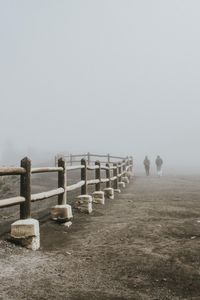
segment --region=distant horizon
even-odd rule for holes
[[[4,158],[0,157],[0,165],[19,165],[20,161],[23,157],[28,156],[32,161],[33,165],[50,163],[52,165],[54,164],[54,160],[56,155],[63,154],[67,155],[68,154],[86,154],[89,152],[84,150],[69,152],[71,151],[58,151],[56,152],[48,150],[43,149],[42,151],[34,148],[33,153],[29,147],[29,150],[25,150],[21,151],[18,149],[15,154],[17,154],[9,158]],[[160,154],[164,162],[163,167],[163,174],[170,175],[176,174],[181,175],[181,174],[185,175],[189,174],[200,175],[200,165],[194,165],[184,164],[186,165],[175,163],[177,164],[173,164],[167,161],[167,158]],[[137,174],[141,174],[145,173],[143,163],[144,157],[134,156],[134,153],[128,153],[126,154],[114,152],[116,153],[110,153],[110,155],[126,157],[128,155],[133,156],[134,162],[135,171]],[[150,172],[151,175],[156,175],[156,170],[155,161],[157,154],[153,155],[148,155],[151,163]],[[88,151],[91,153],[107,155],[107,152],[95,151]]]

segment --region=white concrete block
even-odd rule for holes
[[[92,211],[92,196],[88,195],[81,195],[77,197],[77,200],[75,205],[78,210],[82,212],[89,213],[93,212]]]
[[[128,176],[124,176],[123,178],[122,176],[122,180],[125,184],[129,184],[129,181]]]
[[[57,205],[51,208],[51,217],[53,220],[60,221],[64,221],[69,220],[73,218],[72,211],[72,209],[70,205],[66,204],[64,205]]]
[[[121,190],[119,189],[114,189],[114,193],[121,193]]]
[[[129,180],[133,177],[133,173],[129,171],[126,173],[126,177],[127,176]]]
[[[123,182],[118,182],[119,189],[120,188],[125,188],[125,183]]]
[[[114,189],[112,188],[106,188],[104,189],[105,197],[110,199],[114,199]]]
[[[93,198],[93,202],[99,204],[103,204],[104,206],[105,202],[105,199],[104,192],[102,191],[96,191],[92,194]]]
[[[29,218],[24,220],[19,220],[11,224],[11,237],[13,241],[27,248],[32,250],[36,250],[39,249],[40,245],[40,237],[39,224],[38,220],[33,219]]]

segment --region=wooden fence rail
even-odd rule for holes
[[[94,185],[96,191],[101,191],[101,184],[106,184],[107,189],[113,186],[114,189],[118,189],[118,183],[122,181],[122,177],[133,170],[133,157],[120,157],[108,155],[100,155],[88,153],[81,155],[71,155],[65,157],[70,160],[65,161],[64,157],[59,158],[56,155],[55,161],[57,166],[53,167],[45,167],[31,168],[31,160],[27,157],[21,160],[21,167],[0,167],[0,176],[19,175],[20,177],[20,196],[6,199],[0,200],[0,208],[3,208],[16,205],[20,205],[20,219],[26,219],[31,217],[31,202],[41,201],[48,198],[58,196],[58,205],[65,205],[67,202],[67,197],[68,193],[81,188],[81,195],[87,195],[89,185]],[[56,172],[58,175],[58,188],[53,190],[35,194],[31,194],[31,174],[48,173],[50,172]],[[68,185],[68,177],[71,170],[80,170],[80,181],[72,185]],[[107,159],[106,164],[97,160],[93,162],[91,157],[95,157]],[[94,171],[95,179],[88,179],[88,171]],[[82,158],[75,161],[79,165],[73,165],[73,158]],[[112,159],[117,159],[121,162],[112,162]],[[70,162],[70,166],[67,166],[67,162]],[[102,173],[105,173],[103,178]]]
[[[88,161],[87,162],[89,166],[93,161],[93,163],[95,162],[97,158],[102,159],[102,158],[106,160],[100,162],[105,164],[107,163],[111,163],[116,162],[116,160],[120,161],[128,159],[128,157],[126,157],[114,156],[109,154],[105,155],[95,154],[88,152],[89,153],[82,154],[78,154],[60,155],[67,161],[65,162],[71,165],[78,162],[83,158],[84,158]],[[57,166],[58,158],[61,156],[55,156],[55,166]],[[93,158],[96,158],[94,161]],[[132,159],[132,157],[129,158]]]

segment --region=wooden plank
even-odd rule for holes
[[[0,208],[2,208],[16,205],[20,204],[24,202],[25,202],[25,198],[20,196],[16,197],[14,197],[6,199],[0,200]]]
[[[110,170],[116,170],[117,168],[117,166],[110,166]]]
[[[87,170],[94,170],[99,169],[99,166],[97,165],[93,165],[95,166],[87,166]]]
[[[101,183],[105,183],[109,182],[109,179],[107,178],[102,178],[101,181]]]
[[[62,172],[63,170],[63,168],[61,167],[40,167],[42,168],[38,167],[40,168],[32,168],[31,171],[32,174],[41,173],[56,172]]]
[[[101,169],[103,170],[107,170],[106,171],[110,169],[108,168],[110,167],[106,166],[101,165]]]
[[[66,169],[67,171],[76,170],[84,168],[84,166],[82,165],[77,165],[73,166],[67,166]]]
[[[88,179],[87,184],[90,185],[96,184],[100,182],[98,179],[91,179],[93,180],[89,180]]]
[[[114,176],[110,178],[111,181],[115,181],[117,178],[117,176]]]
[[[18,175],[25,174],[26,172],[26,170],[22,167],[0,167],[0,176],[14,175]]]
[[[83,154],[72,154],[73,159],[74,158],[79,157],[86,157],[87,155],[87,153]]]
[[[85,183],[86,182],[82,180],[77,183],[66,187],[67,192],[68,191],[72,191],[82,187]]]
[[[34,194],[31,195],[31,201],[33,202],[42,200],[55,196],[59,195],[64,194],[64,190],[63,188],[59,188],[57,189],[56,189],[45,192]]]

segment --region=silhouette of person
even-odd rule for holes
[[[147,176],[149,176],[150,166],[150,161],[146,155],[143,164],[144,162],[144,164],[146,175]]]
[[[158,155],[155,162],[156,163],[157,173],[160,178],[162,175],[162,169],[163,161],[159,155]]]

